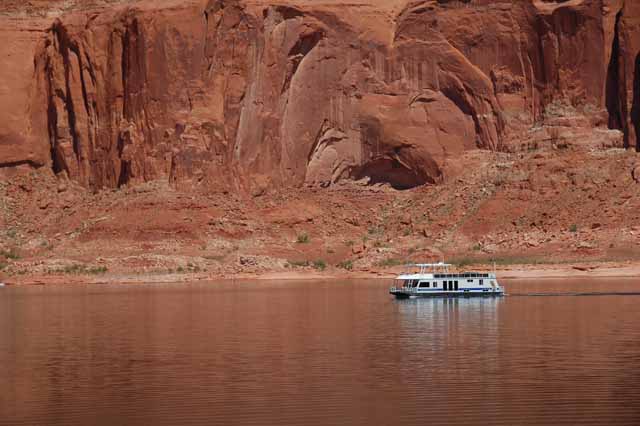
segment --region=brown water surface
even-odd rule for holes
[[[636,280],[509,281],[504,284],[509,295],[504,298],[395,300],[387,294],[388,281],[366,281],[201,283],[189,285],[104,286],[0,288],[0,424],[13,425],[430,425],[438,424],[579,425],[640,425],[640,282]]]

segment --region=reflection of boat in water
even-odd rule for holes
[[[458,273],[451,273],[449,269],[452,265],[440,262],[432,264],[419,264],[409,265],[409,270],[396,278],[396,285],[390,288],[390,293],[398,298],[437,297],[452,297],[501,296],[505,293],[503,288],[498,284],[495,273],[466,272]]]

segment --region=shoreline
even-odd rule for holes
[[[43,275],[39,274],[10,276],[0,280],[5,286],[58,285],[159,284],[238,280],[247,281],[311,281],[330,280],[393,279],[401,272],[401,268],[388,268],[388,269],[357,271],[349,272],[333,269],[326,271],[295,270],[279,271],[244,272],[235,274],[187,273],[162,274],[154,273],[129,274],[125,273],[106,273],[98,275],[76,274]],[[585,263],[571,264],[519,265],[502,266],[495,269],[498,280],[562,279],[589,278],[601,279],[608,278],[640,278],[640,262],[600,263]],[[487,270],[492,268],[469,267],[464,269]]]

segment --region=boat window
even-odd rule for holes
[[[422,288],[428,288],[429,286],[429,282],[420,282],[419,287]]]
[[[483,283],[483,279],[480,279],[479,281],[479,285],[481,285],[482,287]]]

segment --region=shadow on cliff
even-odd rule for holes
[[[613,129],[622,130],[624,134],[624,144],[627,148],[629,144],[629,130],[626,123],[627,111],[626,112],[627,104],[625,97],[624,82],[620,79],[624,77],[620,72],[620,46],[619,27],[622,14],[618,13],[616,17],[614,35],[611,51],[611,55],[607,70],[605,103],[609,117],[608,122],[608,128]]]

